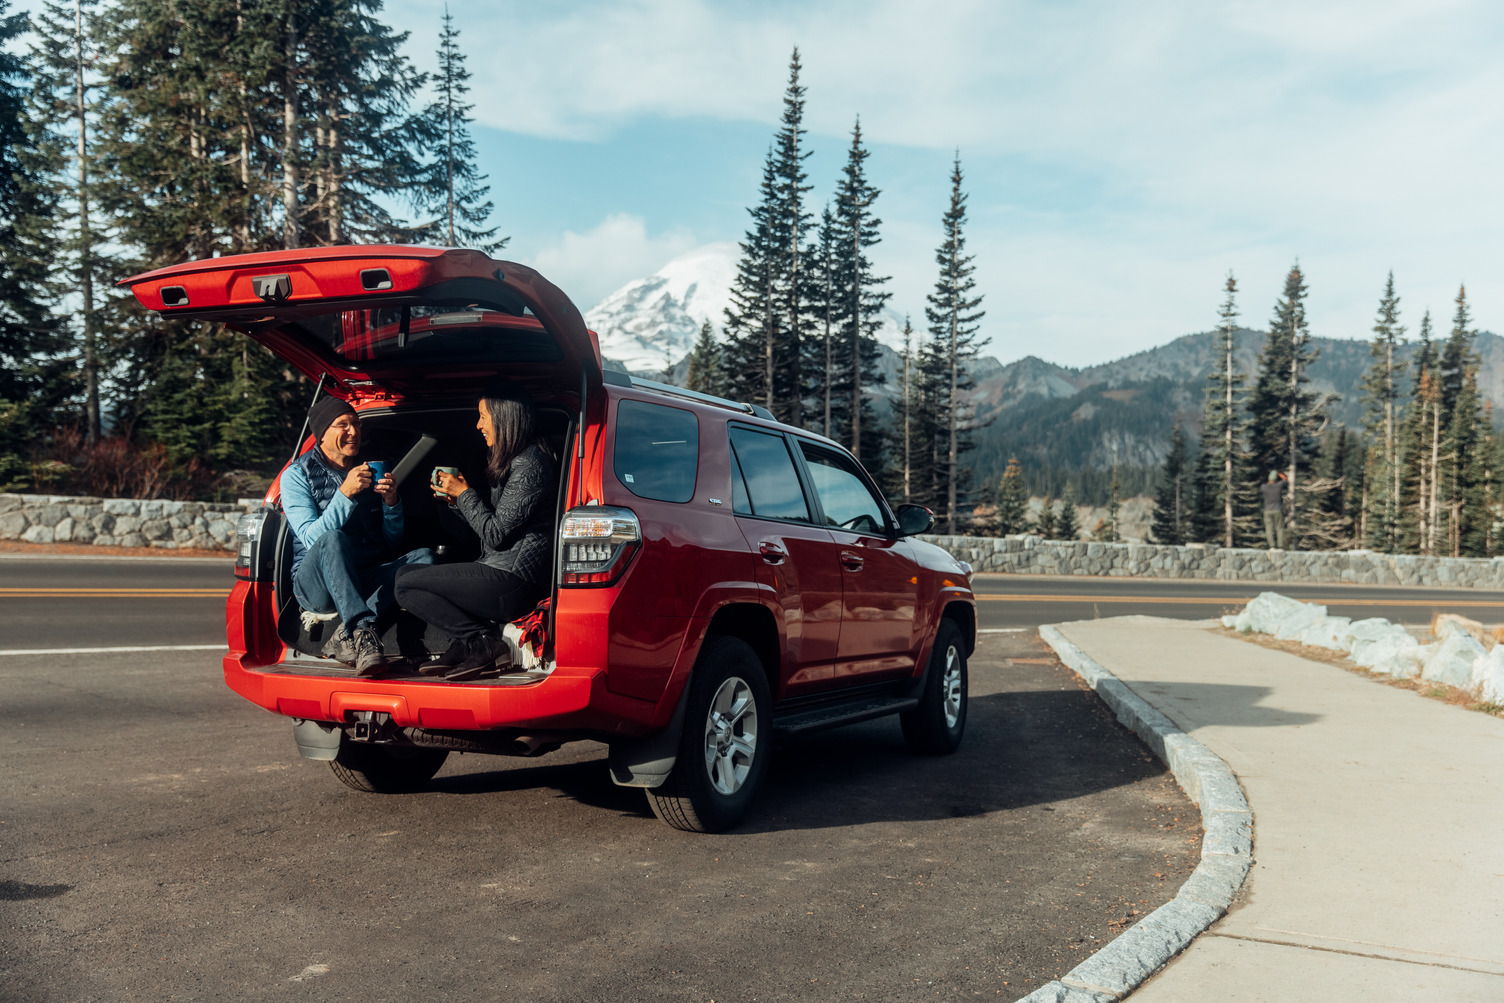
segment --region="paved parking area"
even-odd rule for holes
[[[1016,998],[1064,972],[1174,892],[1199,854],[1199,816],[1158,764],[1030,633],[986,634],[973,664],[970,729],[961,753],[941,760],[911,757],[891,719],[791,741],[780,747],[767,790],[750,824],[722,837],[679,834],[651,818],[640,793],[611,785],[601,745],[579,744],[535,761],[453,756],[428,793],[390,797],[349,792],[321,765],[298,760],[287,722],[244,703],[224,688],[213,656],[191,651],[122,656],[17,656],[0,659],[0,755],[8,766],[0,775],[0,996],[29,1000],[208,998],[264,999],[518,996],[534,1000]]]

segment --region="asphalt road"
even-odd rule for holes
[[[602,746],[582,742],[536,761],[453,756],[429,792],[391,798],[344,789],[323,765],[298,760],[286,721],[245,704],[223,686],[213,649],[60,654],[73,648],[218,646],[228,563],[0,559],[0,840],[0,1000],[523,997],[536,1000],[1016,998],[1065,971],[1174,892],[1200,853],[1197,814],[1162,768],[1026,630],[1044,621],[1134,612],[1203,617],[1234,607],[1259,587],[1089,579],[978,578],[983,639],[973,663],[968,739],[957,756],[923,760],[907,754],[894,721],[880,721],[783,744],[754,819],[735,833],[710,838],[674,832],[652,818],[639,793],[609,783]],[[1344,590],[1361,614],[1427,619],[1436,596],[1411,590]]]

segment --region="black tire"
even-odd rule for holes
[[[694,832],[720,832],[743,819],[767,772],[772,737],[771,702],[764,668],[753,649],[739,638],[721,636],[707,639],[693,670],[676,765],[663,785],[646,793],[654,814],[673,828]]]
[[[424,789],[449,756],[448,750],[398,745],[372,745],[342,740],[337,756],[329,765],[336,776],[347,786],[357,791],[389,794],[414,792]]]
[[[941,755],[953,753],[959,746],[964,733],[967,713],[968,683],[965,642],[957,625],[949,619],[942,619],[936,636],[920,702],[917,707],[900,715],[903,734],[912,750],[920,754]]]

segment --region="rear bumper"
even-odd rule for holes
[[[248,668],[234,652],[224,657],[224,676],[230,688],[248,700],[272,712],[294,718],[345,723],[354,711],[372,711],[389,715],[394,726],[453,731],[508,729],[556,730],[634,736],[647,734],[667,724],[656,720],[658,704],[610,693],[602,670],[572,670],[562,667],[537,682],[502,686],[481,686],[429,681],[366,679],[287,672],[284,667]]]

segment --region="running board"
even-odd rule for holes
[[[919,706],[918,698],[890,697],[823,706],[784,715],[775,715],[773,725],[775,733],[792,734],[829,728],[860,722],[909,710]]]

